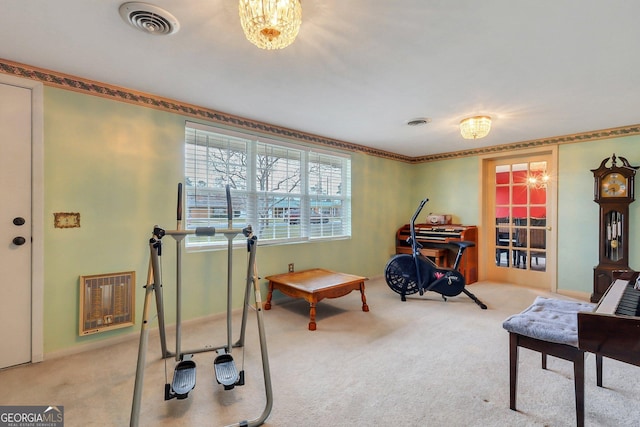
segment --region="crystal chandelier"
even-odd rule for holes
[[[460,122],[460,127],[461,135],[466,139],[478,139],[487,136],[490,130],[491,126],[491,118],[487,116],[477,116],[464,119]]]
[[[293,43],[299,31],[301,23],[301,6],[299,0],[239,0],[239,16],[245,35],[250,42],[263,49],[282,49]]]

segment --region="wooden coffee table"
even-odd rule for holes
[[[267,299],[263,309],[270,310],[273,290],[276,289],[288,296],[295,298],[304,298],[310,305],[310,315],[309,330],[316,330],[316,306],[319,301],[325,298],[337,298],[348,294],[354,290],[360,290],[362,303],[362,311],[368,312],[369,308],[366,302],[364,281],[368,278],[322,269],[313,269],[304,271],[274,275],[266,277],[269,282],[269,289]]]

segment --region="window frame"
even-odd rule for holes
[[[220,208],[212,200],[219,200],[225,189],[220,187],[220,177],[229,183],[230,178],[222,172],[209,173],[219,165],[225,165],[222,159],[212,164],[206,159],[203,173],[208,178],[203,182],[198,180],[198,162],[198,153],[193,149],[189,157],[189,145],[203,145],[206,157],[210,146],[216,148],[216,141],[197,144],[198,132],[204,137],[216,136],[222,146],[226,137],[230,146],[235,138],[245,142],[244,156],[245,178],[244,189],[231,189],[231,196],[234,213],[230,227],[240,229],[250,224],[256,234],[260,245],[272,245],[350,239],[352,227],[351,212],[351,155],[340,151],[314,147],[281,139],[189,121],[185,121],[184,156],[183,166],[185,195],[183,210],[186,214],[183,223],[186,229],[193,229],[200,225],[224,229],[230,228],[228,218],[220,218]],[[261,190],[258,185],[259,156],[262,151],[282,151],[286,153],[284,165],[295,164],[299,154],[299,181],[293,188],[296,192]],[[228,241],[226,236],[202,237],[187,235],[185,245],[188,251],[206,251],[226,248]],[[310,174],[320,175],[327,188],[323,189],[323,185],[312,187],[309,183]],[[322,170],[322,164],[327,166],[327,176],[317,171],[310,172],[311,165]],[[199,209],[205,209],[205,217],[195,217],[189,216]],[[279,176],[288,179],[298,177],[281,171]],[[267,167],[265,172],[267,180],[275,172]],[[244,240],[241,234],[234,239],[239,246]],[[276,209],[277,198],[284,201],[283,207]],[[209,200],[199,207],[198,200]],[[270,236],[263,234],[266,229],[270,232]],[[237,210],[235,201],[242,207]],[[277,158],[273,167],[279,166]],[[314,217],[312,209],[319,214]],[[299,212],[296,219],[294,209]],[[331,188],[336,194],[329,194]],[[279,235],[284,230],[286,236]],[[298,200],[298,205],[291,202]],[[220,153],[226,155],[229,151]],[[212,181],[219,181],[212,185]]]

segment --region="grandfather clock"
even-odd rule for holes
[[[594,192],[594,201],[599,204],[599,263],[594,269],[594,290],[591,298],[591,302],[598,302],[614,280],[621,273],[629,270],[628,242],[629,232],[629,206],[634,200],[634,179],[638,166],[631,166],[625,157],[616,157],[614,153],[612,157],[604,159],[598,168],[592,170],[595,179]],[[623,163],[620,167],[617,163],[618,159]],[[612,164],[606,166],[610,159]]]

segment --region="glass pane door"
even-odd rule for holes
[[[547,186],[549,181],[548,166],[546,161],[528,161],[511,164],[499,164],[495,166],[495,226],[494,230],[495,242],[495,265],[500,268],[509,269],[519,269],[546,272],[546,265],[547,245],[546,241],[547,221]]]

